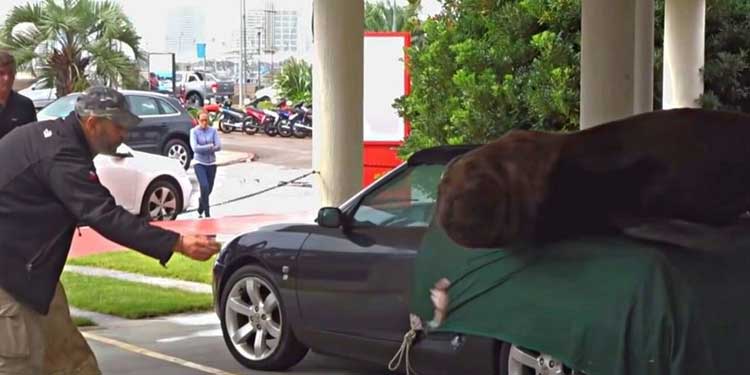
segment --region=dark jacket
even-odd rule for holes
[[[115,204],[115,200],[98,180],[90,151],[77,117],[73,113],[65,119],[38,122],[17,128],[0,140],[0,287],[11,294],[19,301],[46,315],[68,254],[76,225],[88,225],[108,239],[160,260],[163,265],[169,260],[179,234],[149,225],[147,221],[131,214]]]
[[[31,99],[19,94],[12,90],[5,105],[5,106],[0,105],[0,140],[13,129],[22,125],[37,121],[36,110]]]

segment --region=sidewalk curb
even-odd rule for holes
[[[85,318],[90,320],[97,325],[94,327],[81,327],[78,329],[92,329],[116,326],[117,325],[122,325],[126,323],[131,322],[132,320],[112,315],[89,311],[80,309],[70,306],[70,311],[71,317],[76,317]]]
[[[253,153],[247,152],[219,152],[219,155],[217,155],[217,159],[216,166],[226,166],[241,163],[247,162],[251,162],[257,160],[257,155]],[[195,161],[191,162],[191,167],[195,166]],[[225,155],[229,154],[229,156]]]

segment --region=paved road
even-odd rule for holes
[[[213,313],[206,313],[118,323],[106,329],[96,328],[84,331],[99,361],[102,372],[106,375],[158,374],[163,375],[201,375],[210,374],[233,375],[238,374],[339,375],[381,375],[389,373],[384,367],[326,356],[309,352],[302,362],[289,371],[284,373],[253,371],[244,368],[234,359],[226,348],[222,338],[218,320]]]
[[[312,164],[312,142],[311,138],[299,139],[292,137],[288,138],[276,137],[269,137],[261,133],[251,136],[246,135],[240,132],[234,132],[229,134],[219,133],[225,150],[255,153],[258,161],[264,163],[292,168],[310,169]]]
[[[217,218],[229,216],[256,214],[287,214],[305,212],[316,213],[318,208],[317,199],[311,186],[314,181],[312,175],[299,180],[297,184],[275,188],[282,182],[291,180],[307,174],[312,170],[308,167],[304,168],[293,168],[267,163],[267,160],[223,166],[218,168],[213,192],[210,197],[212,217]],[[189,173],[193,186],[193,193],[190,200],[189,208],[194,209],[198,207],[199,187],[192,168]],[[197,218],[197,212],[193,211],[179,215],[179,219],[190,219]],[[235,199],[259,192],[264,193],[237,201]],[[229,201],[235,201],[229,204],[221,204]]]

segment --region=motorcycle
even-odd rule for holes
[[[231,103],[228,99],[219,107],[218,124],[219,130],[225,133],[230,133],[239,129],[249,135],[257,133],[259,126],[255,123],[255,119],[240,110],[237,110],[231,107]]]
[[[258,108],[257,106],[259,102],[270,100],[269,96],[263,96],[256,99],[245,108],[245,112],[249,119],[249,123],[252,128],[253,134],[257,133],[259,130],[263,130],[268,135],[273,136],[277,135],[273,131],[269,129],[276,121],[277,116],[274,112]],[[274,134],[269,134],[270,132]]]
[[[283,137],[287,137],[291,136],[291,128],[287,125],[289,116],[291,112],[285,100],[282,100],[276,110],[263,110],[265,115],[270,119],[264,123],[263,130],[269,136],[274,137],[279,134]]]
[[[275,126],[277,130],[279,135],[286,138],[291,137],[293,134],[291,125],[289,121],[290,117],[294,115],[294,108],[287,105],[285,100],[279,107],[276,112],[278,115],[277,121],[275,122]]]
[[[289,124],[293,136],[297,138],[304,138],[308,136],[312,136],[312,106],[308,107],[302,102],[294,106],[294,114],[289,119]]]

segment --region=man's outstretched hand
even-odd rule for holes
[[[220,250],[220,245],[213,237],[202,235],[182,235],[178,241],[176,246],[175,251],[195,260],[204,261],[208,259]]]

